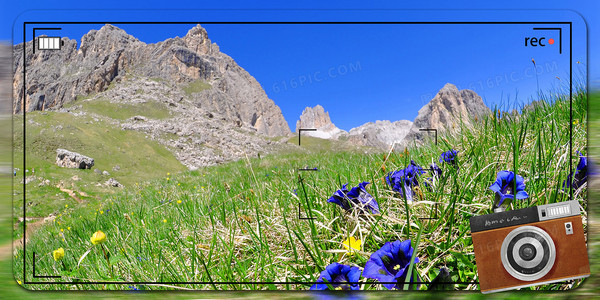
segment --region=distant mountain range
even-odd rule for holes
[[[481,97],[471,90],[459,90],[455,85],[448,83],[442,88],[432,100],[420,109],[418,115],[413,122],[406,120],[393,121],[386,120],[366,123],[347,132],[336,127],[331,121],[328,113],[319,105],[313,108],[307,106],[297,123],[296,133],[301,128],[314,128],[318,131],[303,131],[302,135],[331,139],[343,139],[358,145],[373,147],[386,150],[395,143],[402,147],[415,143],[421,143],[429,133],[420,129],[434,129],[441,131],[455,128],[460,121],[467,125],[472,123],[474,119],[490,114],[491,110],[485,105]]]

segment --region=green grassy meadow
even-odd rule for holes
[[[112,177],[127,187],[134,186],[136,182],[152,179],[162,175],[162,168],[167,168],[177,173],[186,169],[168,150],[158,143],[145,138],[142,133],[122,130],[105,120],[98,120],[86,115],[79,116],[58,112],[33,112],[27,114],[26,139],[23,139],[23,115],[14,115],[14,149],[26,149],[27,168],[23,168],[23,151],[14,151],[14,167],[19,169],[14,179],[14,187],[15,199],[22,199],[24,174],[31,181],[27,185],[27,217],[37,219],[59,214],[65,207],[78,207],[85,210],[88,204],[101,201],[107,195],[121,192],[121,188],[108,187],[103,184]],[[56,149],[62,147],[95,158],[95,165],[88,170],[61,168],[56,165]],[[20,238],[22,230],[22,223],[18,223],[18,218],[22,216],[22,201],[16,201],[13,206],[14,211],[13,220],[20,230],[16,230],[15,238]],[[98,174],[93,170],[108,171],[109,175]]]
[[[585,92],[574,96],[571,110],[568,98],[554,98],[521,114],[493,113],[471,126],[462,126],[455,133],[441,135],[437,145],[432,142],[400,152],[370,154],[338,148],[335,142],[302,137],[302,150],[243,160],[189,172],[165,149],[135,132],[122,131],[105,122],[80,119],[61,113],[28,113],[27,119],[35,122],[27,125],[27,167],[35,167],[35,175],[51,180],[51,185],[39,186],[37,181],[27,185],[27,217],[56,216],[28,236],[26,266],[30,270],[36,251],[36,274],[56,275],[73,284],[23,284],[28,290],[307,290],[325,267],[334,262],[363,267],[371,254],[387,242],[410,239],[420,262],[413,267],[422,282],[434,279],[440,267],[448,267],[453,281],[469,282],[478,280],[469,225],[470,216],[489,213],[495,195],[489,188],[500,170],[511,170],[524,177],[529,199],[513,202],[513,209],[563,201],[569,196],[561,187],[569,172],[569,127],[571,111],[573,119],[572,167],[578,164],[577,150],[587,155],[587,101]],[[430,188],[421,187],[413,203],[409,203],[387,185],[384,179],[388,172],[405,168],[412,160],[424,167],[435,161],[443,170],[444,176]],[[355,186],[364,181],[371,182],[366,188],[379,204],[381,215],[348,213],[326,200],[344,183]],[[68,144],[72,150],[96,158],[97,168],[108,171],[126,187],[119,189],[95,186],[107,179],[89,170],[61,169],[54,165],[55,147]],[[17,281],[51,281],[55,279],[34,279],[30,271],[23,277],[23,250],[17,246],[13,253],[13,275]],[[438,163],[440,153],[452,149],[458,150],[458,168]],[[21,198],[22,182],[15,180],[14,222],[22,215]],[[342,245],[350,236],[362,240],[358,253],[350,254]],[[533,290],[564,290],[579,286],[578,282],[529,288]],[[372,279],[361,278],[361,290],[381,290],[385,288]],[[55,186],[61,182],[70,189],[86,193],[77,201]],[[99,229],[107,235],[105,243],[93,245],[89,238]],[[56,138],[46,138],[43,131],[59,124],[63,126]],[[587,209],[586,187],[573,192],[576,198]],[[477,284],[455,284],[452,289],[477,291]],[[53,260],[52,251],[64,247],[64,260]],[[19,129],[15,126],[15,149],[22,147]],[[117,282],[167,282],[163,284],[121,284]],[[15,167],[24,158],[15,150]],[[22,236],[22,226],[16,226],[14,238]],[[319,170],[302,172],[298,168],[315,168]],[[112,172],[115,163],[121,167],[120,171]],[[184,284],[180,282],[203,282],[199,284]],[[79,181],[68,180],[78,175]],[[85,284],[100,281],[105,284]]]

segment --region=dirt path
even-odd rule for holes
[[[44,224],[53,220],[56,216],[51,216],[43,218],[27,218],[27,225],[26,236],[31,236]],[[23,246],[23,239],[18,239],[8,243],[0,245],[0,260],[9,259],[12,255],[14,249],[19,248]],[[20,221],[22,222],[22,218]]]
[[[26,236],[30,237],[43,225],[48,222],[52,221],[56,217],[53,215],[46,217],[35,217],[27,218],[27,223]],[[0,260],[8,259],[12,256],[13,249],[23,247],[23,239],[19,239],[12,242],[0,245]],[[77,194],[82,197],[91,197],[84,192],[75,191],[64,187],[61,185],[56,185],[61,191],[66,193],[80,204],[86,202],[80,198],[79,198]],[[23,218],[19,218],[19,222],[23,222]]]

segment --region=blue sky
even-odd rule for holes
[[[292,130],[299,115],[306,106],[323,105],[337,126],[346,130],[369,121],[414,119],[420,107],[429,101],[445,83],[453,83],[460,89],[474,89],[489,106],[499,105],[505,109],[525,103],[537,95],[537,84],[543,92],[565,87],[569,74],[568,26],[563,25],[563,54],[558,53],[558,31],[534,31],[532,27],[559,27],[554,25],[297,25],[204,25],[211,39],[261,83],[267,94],[282,110]],[[590,2],[566,7],[567,3],[538,2],[541,6],[505,0],[501,5],[476,7],[462,3],[444,3],[397,8],[482,8],[486,11],[454,10],[381,12],[377,11],[289,11],[285,13],[242,10],[233,12],[148,10],[135,14],[112,11],[77,12],[37,11],[20,15],[18,20],[111,21],[143,21],[154,20],[181,21],[226,20],[343,21],[374,21],[397,20],[422,21],[573,21],[573,58],[575,79],[585,76],[589,64],[592,81],[598,78],[600,68],[596,61],[589,63],[586,56],[585,23],[579,15],[571,11],[559,10],[488,10],[492,8],[531,9],[536,8],[566,8],[580,12],[589,26],[591,40],[600,21],[588,12],[597,11],[600,5]],[[62,1],[58,6],[29,3],[15,3],[3,10],[0,27],[0,40],[10,40],[13,31],[12,24],[20,11],[33,8],[107,9],[110,4],[85,7],[79,2]],[[116,25],[145,42],[152,43],[176,36],[182,36],[194,25]],[[81,36],[91,29],[97,29],[102,25],[64,25],[60,35],[80,40]],[[394,7],[387,4],[348,3],[344,6],[303,3],[302,8],[371,8]],[[281,3],[246,4],[239,2],[208,6],[214,8],[290,8]],[[552,38],[557,42],[543,47],[524,46],[525,37]],[[166,7],[164,2],[154,3],[149,0],[144,8],[181,8],[185,5]],[[590,40],[590,55],[592,60],[596,41]],[[22,31],[17,27],[15,41],[20,42]],[[135,8],[121,3],[117,8]],[[194,2],[193,7],[199,8],[202,2]],[[537,70],[531,62],[532,58],[536,60]]]

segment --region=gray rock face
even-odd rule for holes
[[[296,124],[296,132],[299,132],[299,128],[308,129],[317,129],[317,131],[303,131],[302,135],[311,136],[326,139],[335,139],[342,135],[346,135],[348,133],[338,128],[332,123],[328,111],[327,113],[321,105],[318,105],[314,107],[306,107]]]
[[[75,100],[80,96],[85,96],[106,91],[127,77],[138,77],[164,80],[173,83],[176,90],[185,91],[183,96],[200,109],[222,115],[226,121],[242,126],[252,127],[260,134],[271,136],[285,136],[291,132],[279,108],[265,93],[259,83],[230,57],[219,51],[219,47],[208,39],[207,31],[198,25],[190,30],[183,38],[176,37],[154,44],[145,44],[115,26],[105,25],[99,30],[93,30],[84,35],[81,40],[81,46],[77,50],[77,42],[65,37],[61,39],[64,45],[60,51],[33,51],[33,41],[13,46],[14,59],[13,70],[14,113],[58,107]],[[23,98],[23,60],[25,56],[27,64],[26,94]]]
[[[90,169],[94,164],[94,159],[80,154],[75,152],[70,151],[63,149],[57,149],[57,153],[56,164],[60,167],[73,168],[86,169]]]
[[[405,137],[409,132],[413,124],[411,121],[405,120],[391,122],[387,120],[381,121],[377,120],[375,123],[371,122],[349,130],[348,141],[359,145],[378,148],[386,150],[395,143],[399,143],[403,141]]]
[[[484,103],[481,97],[471,90],[460,90],[453,84],[447,83],[436,95],[431,101],[420,109],[411,129],[405,140],[404,145],[414,142],[420,143],[425,139],[427,134],[419,131],[420,128],[434,128],[440,131],[457,129],[459,124],[471,125],[475,120],[491,113],[491,111]]]

